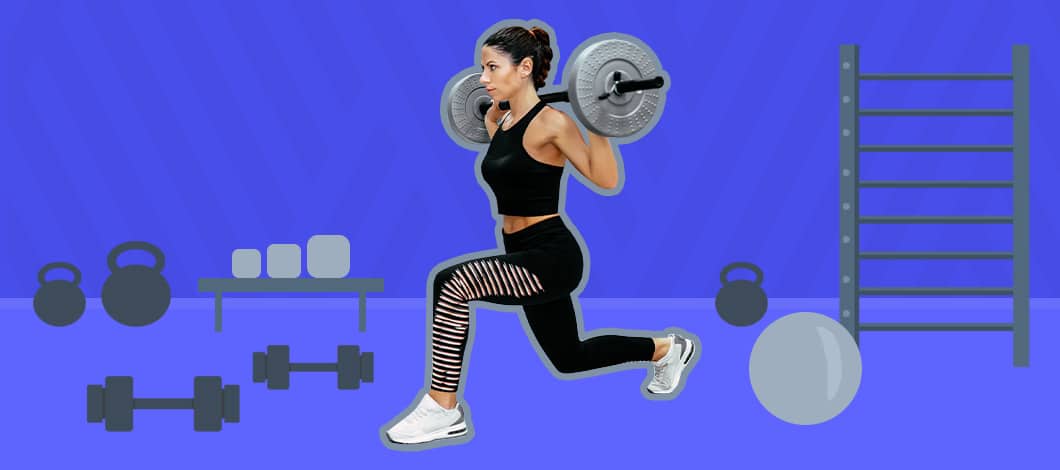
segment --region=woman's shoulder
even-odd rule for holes
[[[564,112],[551,106],[545,106],[539,114],[540,120],[549,132],[558,134],[568,130],[571,127],[576,127],[575,122]]]

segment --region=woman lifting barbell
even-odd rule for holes
[[[540,28],[504,27],[487,38],[481,48],[482,82],[494,103],[484,118],[491,142],[481,165],[482,176],[495,194],[499,213],[503,215],[503,254],[461,261],[438,272],[433,280],[430,386],[414,408],[385,432],[390,441],[401,444],[418,444],[466,435],[469,427],[456,394],[460,386],[469,326],[471,301],[522,306],[524,316],[542,350],[559,373],[575,373],[631,362],[647,362],[652,366],[648,393],[673,394],[689,368],[696,347],[691,339],[676,334],[654,338],[602,334],[582,340],[571,294],[581,281],[584,260],[578,243],[559,214],[559,190],[566,160],[592,183],[611,190],[619,184],[617,162],[608,138],[589,132],[587,145],[573,119],[541,101],[536,91],[545,85],[553,55],[548,32]],[[508,100],[511,110],[503,115],[497,103]]]

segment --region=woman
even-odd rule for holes
[[[495,103],[484,118],[491,142],[481,166],[482,176],[495,194],[499,213],[504,215],[502,232],[505,254],[462,261],[437,273],[433,281],[432,358],[430,389],[411,412],[385,432],[390,441],[400,444],[420,444],[467,434],[468,428],[463,409],[456,403],[468,333],[471,300],[523,307],[526,320],[545,354],[560,373],[574,373],[635,361],[651,362],[653,370],[648,393],[671,394],[676,390],[696,350],[692,340],[679,335],[657,338],[604,335],[581,340],[571,293],[581,281],[584,259],[576,240],[559,215],[559,188],[566,160],[589,180],[608,190],[618,186],[617,162],[608,139],[590,132],[587,146],[577,125],[565,114],[544,104],[536,91],[545,85],[553,55],[547,30],[514,26],[500,29],[485,41],[481,50],[481,82]],[[507,100],[511,110],[503,114],[496,103]]]

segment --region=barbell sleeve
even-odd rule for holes
[[[620,94],[633,91],[662,88],[664,84],[664,80],[662,76],[657,76],[653,78],[642,80],[632,80],[620,81],[615,84],[616,91]],[[602,99],[606,98],[605,95]]]

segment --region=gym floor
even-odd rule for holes
[[[425,312],[424,299],[369,298],[367,334],[357,332],[355,298],[225,298],[224,332],[213,332],[213,299],[175,299],[168,313],[155,325],[133,329],[112,321],[93,298],[80,322],[65,328],[47,327],[32,313],[31,299],[0,299],[2,347],[6,358],[3,398],[8,429],[18,443],[4,452],[5,468],[73,468],[89,459],[118,468],[146,465],[164,468],[205,468],[214,466],[324,468],[374,468],[378,465],[425,468],[441,457],[469,463],[492,457],[514,469],[573,463],[623,468],[644,467],[683,460],[697,468],[817,467],[838,468],[866,460],[881,467],[908,466],[1042,468],[1032,449],[1045,449],[1060,412],[1055,398],[1056,364],[1060,349],[1048,332],[1058,331],[1060,300],[1032,299],[1030,368],[1013,368],[1011,333],[868,332],[861,338],[863,373],[860,390],[849,408],[833,420],[816,426],[795,426],[774,418],[757,402],[748,380],[748,358],[757,335],[772,321],[789,312],[814,311],[836,318],[836,299],[772,299],[766,318],[752,327],[727,326],[714,313],[710,299],[582,299],[584,327],[659,330],[676,325],[701,336],[702,356],[679,399],[661,402],[646,400],[639,391],[647,372],[643,368],[575,380],[558,380],[541,361],[515,314],[479,306],[465,392],[476,434],[471,443],[414,453],[393,452],[379,441],[380,427],[409,405],[424,382]],[[193,432],[191,411],[136,410],[133,432],[113,433],[86,421],[86,385],[101,384],[107,375],[132,375],[137,398],[190,398],[195,375],[218,375],[241,388],[241,421],[215,433]],[[334,362],[338,344],[355,344],[375,353],[375,382],[362,384],[360,391],[338,390],[334,373],[293,373],[290,390],[271,390],[251,380],[251,355],[271,344],[290,344],[292,362]],[[968,321],[997,321],[1010,312],[1004,300],[882,301],[863,300],[864,321],[942,318],[959,310]]]

